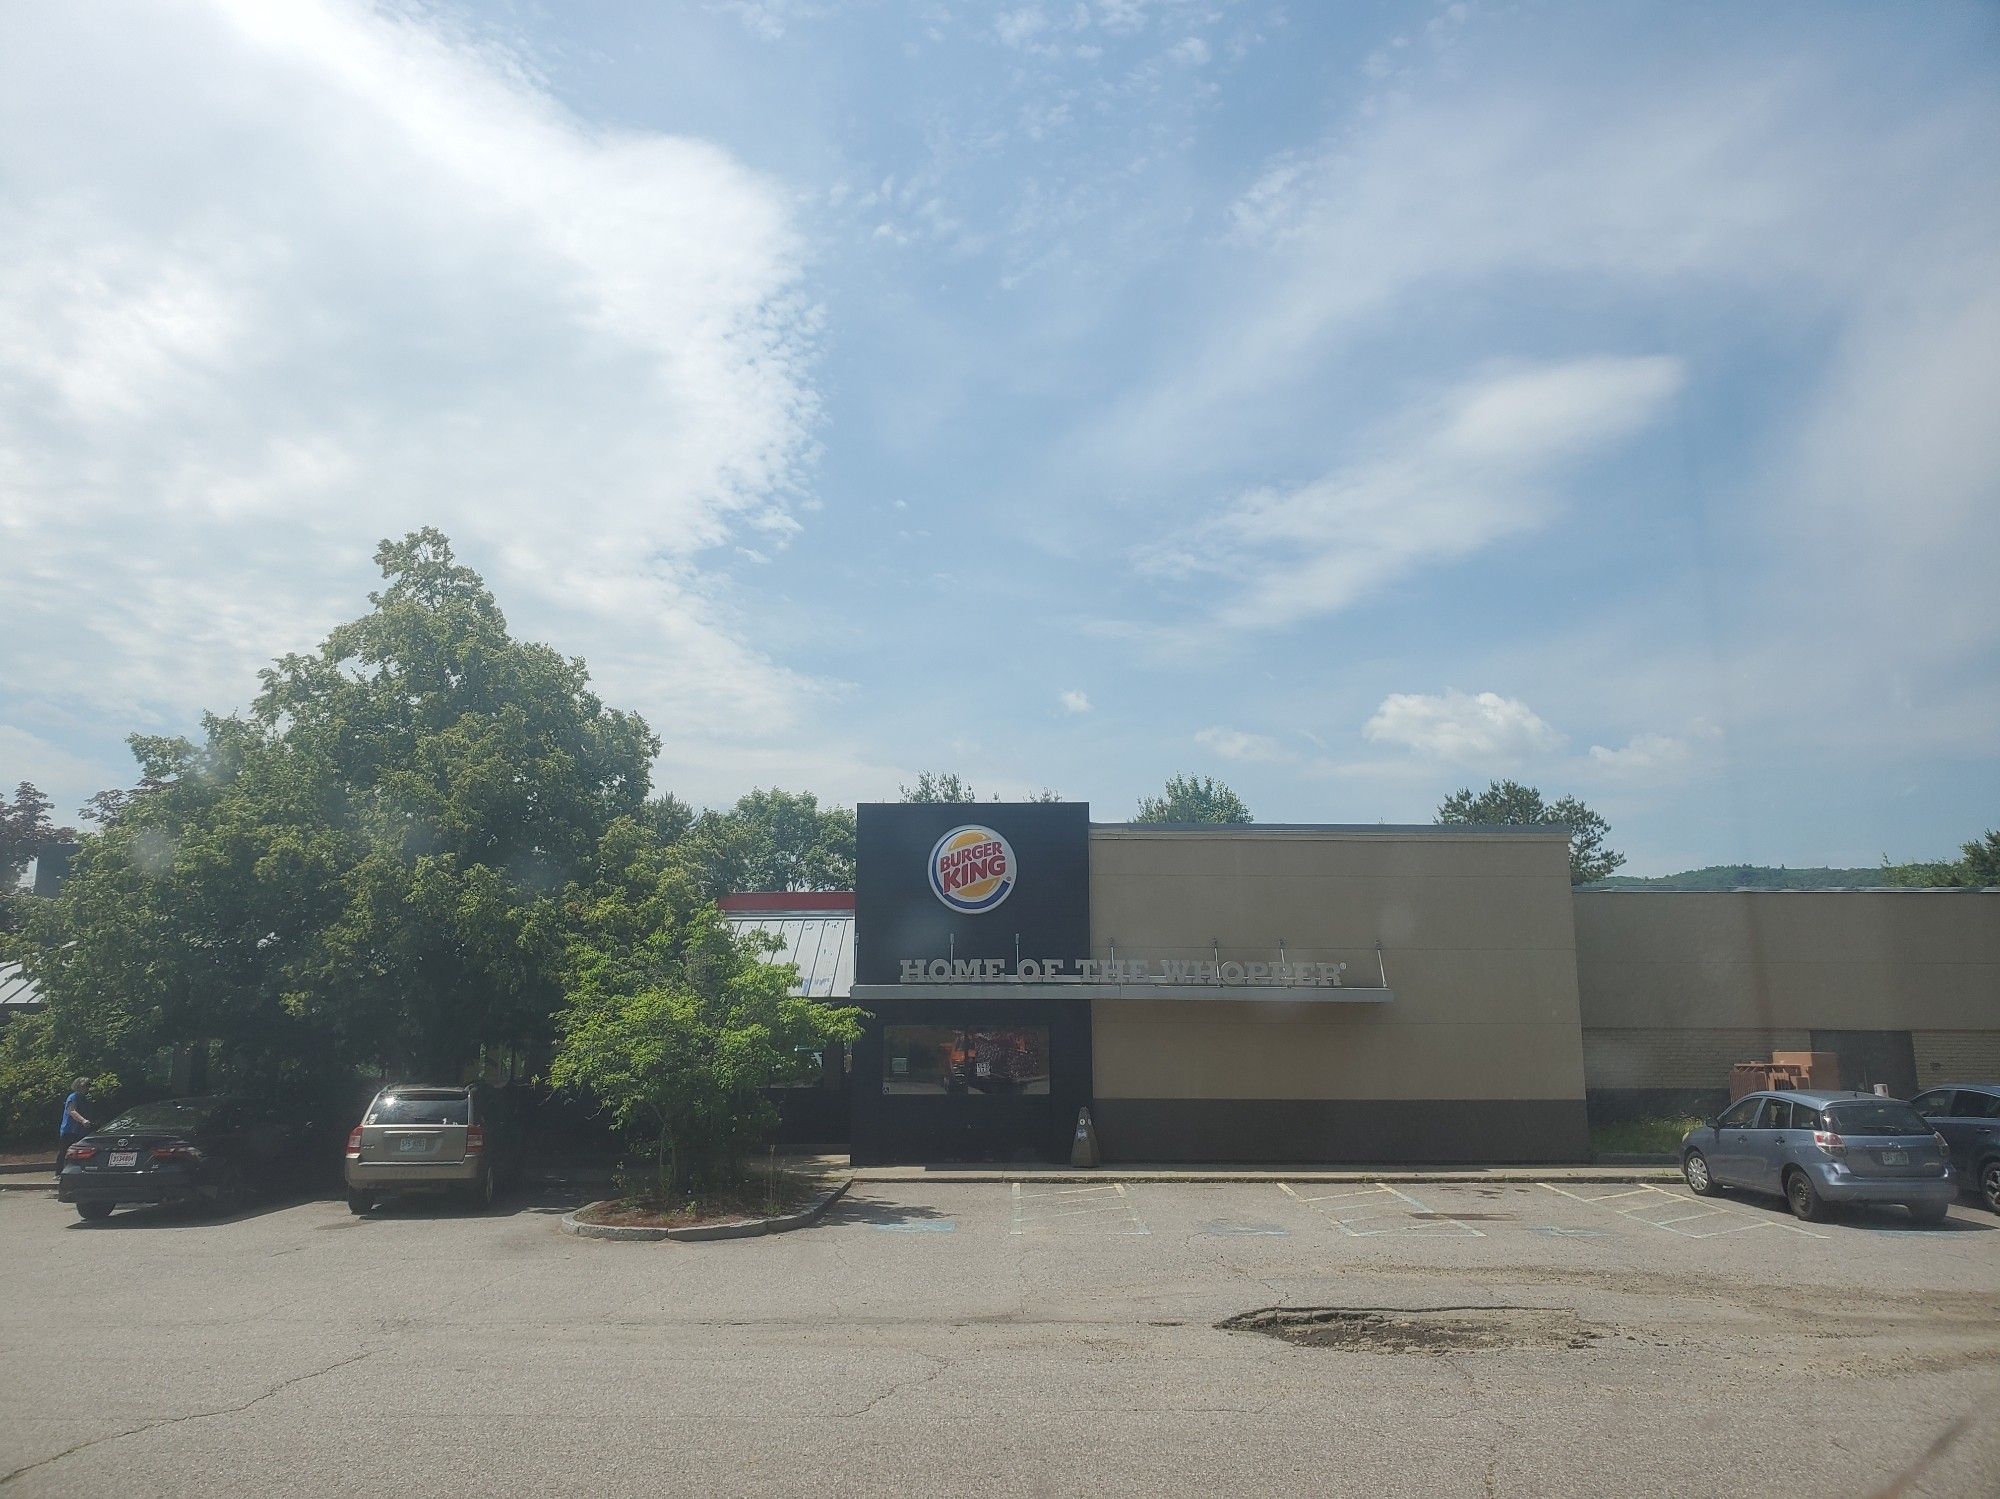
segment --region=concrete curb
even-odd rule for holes
[[[0,1178],[0,1191],[39,1191],[54,1192],[58,1186],[53,1175],[41,1178]]]
[[[1672,1153],[1622,1153],[1608,1152],[1596,1157],[1596,1165],[1608,1167],[1652,1166],[1678,1168],[1678,1156]]]
[[[879,1167],[857,1169],[852,1180],[860,1183],[974,1183],[1045,1182],[1057,1184],[1121,1183],[1186,1184],[1264,1183],[1438,1183],[1442,1184],[1644,1182],[1680,1180],[1679,1170],[1664,1166],[1631,1166],[1457,1169],[1384,1168],[1379,1170],[1129,1170],[1109,1167],[1086,1171],[963,1170]]]
[[[578,1214],[609,1203],[608,1199],[564,1215],[559,1222],[562,1232],[580,1237],[629,1242],[658,1242],[664,1240],[699,1242],[756,1237],[804,1228],[817,1221],[852,1185],[852,1178],[846,1178],[824,1192],[809,1206],[792,1214],[727,1223],[672,1228],[590,1224],[579,1220]]]

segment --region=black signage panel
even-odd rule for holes
[[[861,804],[857,809],[856,984],[899,983],[905,960],[999,960],[1011,974],[1017,960],[1062,960],[1070,969],[1089,952],[1088,803]]]

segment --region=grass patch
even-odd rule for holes
[[[759,1172],[740,1181],[700,1194],[675,1195],[667,1199],[634,1190],[607,1204],[579,1213],[579,1222],[624,1227],[684,1227],[735,1222],[790,1214],[807,1207],[828,1184],[822,1177],[785,1170]]]
[[[1685,1133],[1703,1122],[1695,1116],[1680,1116],[1630,1120],[1596,1126],[1590,1130],[1593,1154],[1675,1154]]]

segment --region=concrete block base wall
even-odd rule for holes
[[[1920,1030],[1911,1032],[1919,1089],[1957,1081],[1991,1082],[2000,1081],[2000,1026],[1983,1030]],[[1993,997],[1996,1021],[2000,1021],[2000,992]]]
[[[1168,1099],[1112,1098],[1098,1100],[1094,1119],[1106,1162],[1129,1163],[1163,1162],[1323,1164],[1571,1163],[1588,1159],[1589,1143],[1583,1100],[1371,1099]]]

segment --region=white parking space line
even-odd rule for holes
[[[1650,1185],[1611,1193],[1571,1191],[1544,1181],[1536,1185],[1573,1201],[1602,1209],[1620,1218],[1686,1238],[1705,1239],[1762,1228],[1785,1230],[1821,1240],[1828,1236],[1791,1222],[1756,1216],[1746,1209],[1705,1202],[1692,1196]],[[1691,1206],[1697,1211],[1665,1217],[1649,1215]],[[1699,1229],[1678,1226],[1700,1221],[1710,1226]]]
[[[1409,1194],[1380,1181],[1363,1188],[1307,1196],[1282,1181],[1277,1188],[1351,1237],[1371,1237],[1389,1234],[1426,1232],[1434,1236],[1484,1238],[1484,1232],[1448,1215],[1412,1221],[1412,1213],[1429,1213],[1434,1211]]]
[[[1067,1220],[1103,1218],[1115,1225],[1106,1231],[1113,1236],[1151,1235],[1125,1183],[1115,1183],[1076,1187],[1029,1189],[1023,1182],[1011,1182],[1012,1212],[1009,1234],[1017,1236]]]

